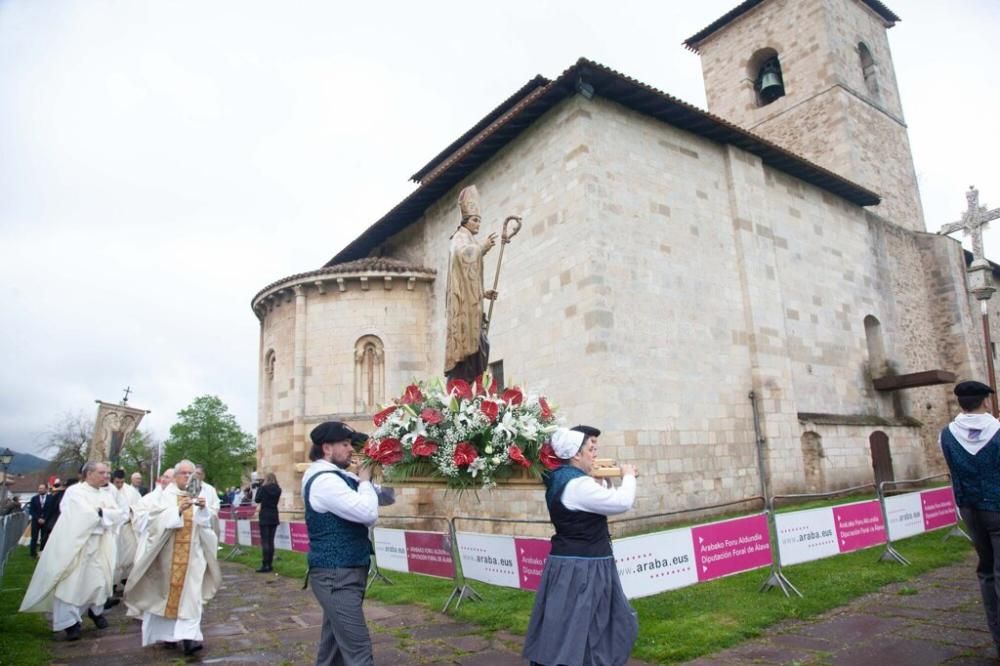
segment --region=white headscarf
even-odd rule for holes
[[[573,458],[580,449],[584,441],[584,433],[566,428],[558,428],[553,434],[551,438],[551,445],[556,456],[561,459],[566,460]]]

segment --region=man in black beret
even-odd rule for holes
[[[951,475],[956,504],[972,538],[978,556],[977,573],[988,627],[1000,657],[1000,604],[994,572],[1000,570],[1000,547],[995,548],[993,538],[1000,540],[1000,422],[988,411],[989,396],[994,392],[988,385],[975,381],[965,381],[955,385],[954,392],[962,411],[941,433],[940,444]]]
[[[302,494],[310,543],[308,581],[324,612],[324,617],[316,664],[371,665],[373,661],[371,642],[362,609],[372,548],[367,529],[377,521],[379,503],[391,503],[388,497],[380,498],[379,491],[371,482],[371,468],[361,467],[356,474],[348,471],[354,451],[365,443],[368,437],[342,422],[331,421],[320,424],[310,434],[312,445],[309,456],[312,463],[303,476]]]

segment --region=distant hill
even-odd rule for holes
[[[8,469],[9,475],[16,475],[27,474],[44,469],[50,464],[49,460],[41,458],[31,454],[19,453],[15,451],[13,459]]]

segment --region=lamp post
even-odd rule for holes
[[[0,455],[0,468],[2,468],[3,478],[2,488],[0,488],[0,504],[1,506],[6,499],[7,495],[7,470],[15,455],[7,447]]]

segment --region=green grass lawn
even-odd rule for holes
[[[28,547],[18,546],[10,555],[0,585],[0,664],[7,665],[31,666],[48,664],[50,659],[49,647],[52,639],[51,626],[45,615],[33,613],[29,614],[17,612],[34,570],[35,560],[30,559]]]
[[[780,620],[808,618],[845,604],[856,597],[873,592],[890,583],[905,581],[931,569],[959,561],[971,553],[971,544],[963,538],[944,539],[944,529],[895,543],[895,547],[912,562],[910,566],[877,562],[881,547],[784,568],[785,576],[804,594],[804,598],[785,598],[779,591],[757,592],[768,570],[762,569],[632,601],[639,615],[640,635],[633,654],[636,658],[667,665],[708,654],[761,634],[764,629]],[[453,617],[481,626],[485,632],[503,630],[524,635],[535,594],[471,581],[470,585],[483,597],[483,602],[464,601]],[[368,597],[389,604],[414,604],[440,611],[453,588],[452,581],[385,571],[392,584],[374,582]],[[305,554],[278,550],[274,564],[275,572],[301,579],[306,574]],[[259,549],[251,548],[233,560],[256,568],[260,563]],[[229,552],[227,547],[219,557]]]

